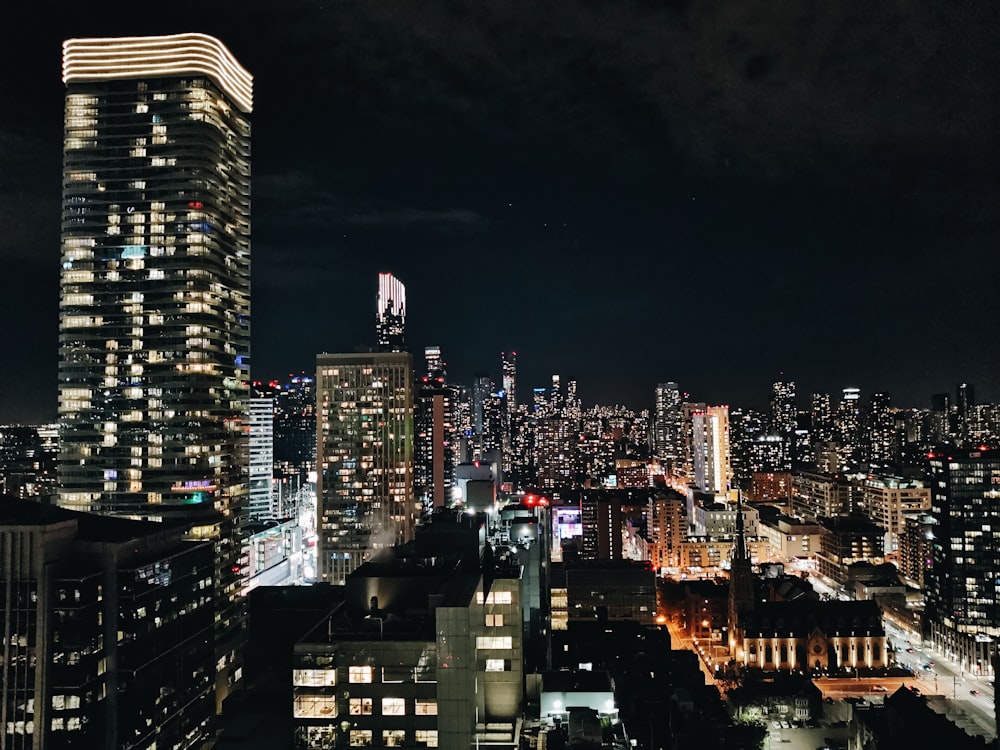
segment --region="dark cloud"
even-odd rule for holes
[[[1000,90],[999,6],[989,3],[783,3],[724,0],[554,0],[544,3],[431,0],[425,3],[293,0],[282,3],[177,1],[167,13],[111,0],[100,5],[21,3],[3,13],[12,42],[0,49],[0,96],[8,105],[0,115],[0,255],[33,259],[32,286],[3,279],[6,302],[41,327],[35,339],[52,341],[51,357],[4,328],[0,347],[16,369],[54,382],[60,140],[59,41],[68,36],[200,30],[220,36],[255,75],[254,150],[254,369],[260,378],[312,367],[314,353],[371,343],[375,273],[391,269],[407,282],[412,345],[441,344],[457,378],[497,366],[497,351],[517,348],[528,386],[555,372],[579,379],[584,399],[646,403],[655,381],[676,378],[699,399],[762,402],[773,372],[785,369],[810,388],[890,388],[905,403],[964,379],[997,398],[997,356],[976,333],[1000,317],[1000,301],[991,286],[1000,268],[995,249],[1000,238]],[[3,372],[0,393],[13,393],[18,375]],[[37,400],[38,411],[52,414],[55,403]]]

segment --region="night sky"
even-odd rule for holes
[[[253,378],[269,379],[314,369],[315,353],[373,345],[376,273],[391,270],[407,284],[409,348],[441,345],[452,381],[467,382],[481,369],[499,376],[499,351],[517,349],[522,400],[553,373],[578,381],[584,404],[619,402],[648,408],[656,382],[675,379],[694,399],[762,407],[779,370],[798,382],[802,406],[812,390],[890,390],[896,405],[929,406],[929,394],[972,381],[981,399],[1000,399],[1000,180],[1000,12],[995,2],[776,3],[770,0],[700,2],[609,0],[461,0],[180,2],[6,3],[0,18],[0,264],[0,423],[55,418],[62,123],[61,42],[66,37],[199,31],[218,36],[256,77],[253,123]]]

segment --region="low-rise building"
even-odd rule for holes
[[[393,747],[470,747],[490,724],[510,727],[506,741],[510,742],[523,697],[520,567],[494,563],[482,543],[480,518],[467,516],[446,519],[440,516],[427,528],[420,528],[414,541],[395,549],[393,558],[365,564],[347,577],[344,600],[295,646],[293,672],[295,739],[296,748],[323,748],[373,745]],[[435,535],[433,526],[450,523],[467,533]]]

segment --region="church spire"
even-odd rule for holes
[[[741,493],[737,494],[736,532],[730,569],[728,624],[730,653],[732,657],[738,661],[744,661],[741,620],[741,615],[753,610],[755,597],[753,572],[746,542],[742,500]]]
[[[749,561],[749,556],[746,545],[744,520],[742,500],[742,493],[738,489],[737,502],[736,527],[736,538],[734,548],[733,560]]]

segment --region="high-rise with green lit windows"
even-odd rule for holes
[[[192,536],[215,539],[217,555],[217,643],[227,643],[244,628],[239,592],[241,526],[248,484],[247,435],[250,298],[250,114],[252,106],[252,78],[220,41],[201,33],[153,37],[71,39],[63,44],[63,79],[66,84],[61,262],[59,393],[60,435],[59,504],[67,508],[150,520],[186,522]],[[217,654],[219,695],[242,677],[235,650]]]

